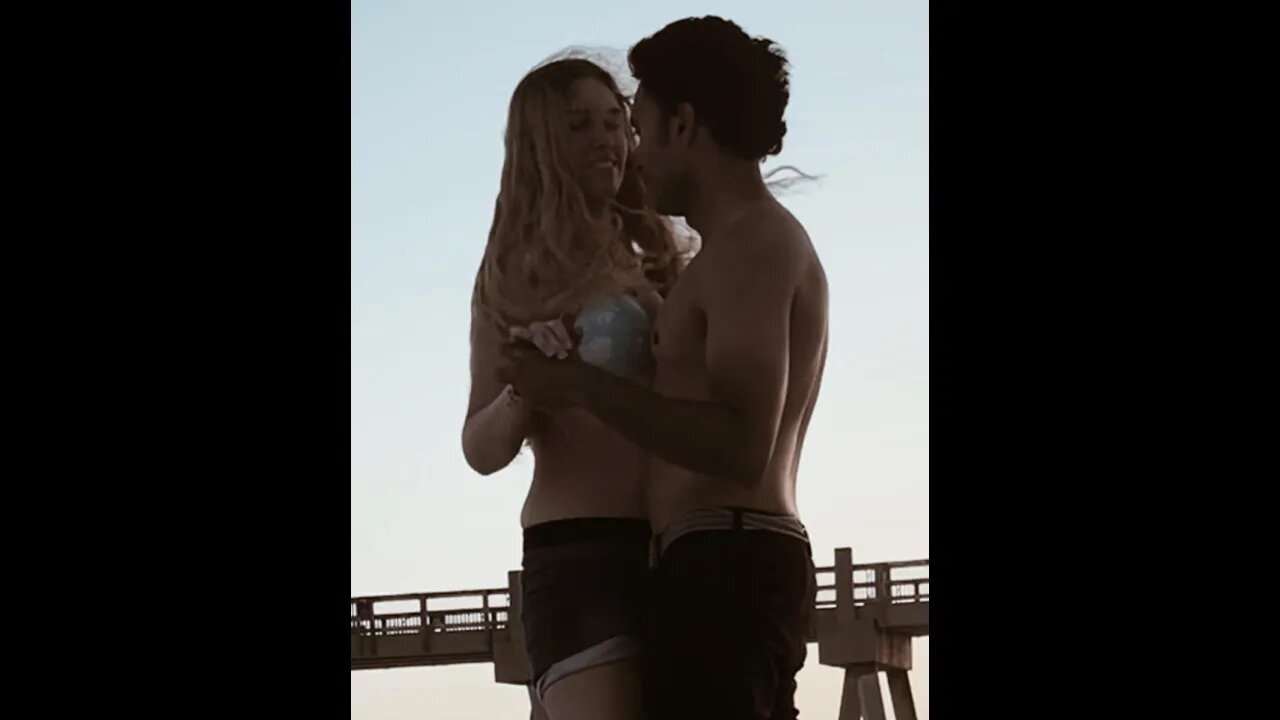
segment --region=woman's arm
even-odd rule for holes
[[[473,312],[471,327],[471,353],[470,364],[471,386],[468,410],[462,433],[463,452],[468,464],[481,475],[489,475],[505,468],[518,454],[529,431],[530,408],[514,392],[511,387],[497,380],[497,367],[501,360],[500,351],[502,340],[497,329]]]

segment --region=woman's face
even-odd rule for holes
[[[626,113],[613,92],[600,80],[584,78],[576,81],[570,86],[568,96],[568,159],[588,200],[597,201],[614,197],[622,183],[628,145]]]

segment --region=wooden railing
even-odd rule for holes
[[[398,635],[445,632],[493,631],[506,629],[510,602],[507,588],[481,590],[358,597],[351,599],[351,633],[378,636]],[[417,605],[415,609],[390,611],[382,609],[391,604],[404,605]],[[443,601],[463,607],[433,609],[432,605]]]
[[[511,597],[508,588],[361,597],[351,598],[351,630],[353,634],[379,636],[421,634],[426,627],[428,632],[465,632],[506,630]],[[896,605],[929,601],[928,559],[914,561],[848,565],[853,576],[852,591],[853,605],[860,607],[873,603],[890,603]],[[817,609],[836,608],[837,566],[816,567],[818,579]],[[378,610],[390,604],[417,605],[413,610]],[[464,606],[447,608],[432,607],[442,603]]]
[[[929,601],[928,560],[851,565],[852,579],[853,604],[858,607],[877,602],[887,602],[898,604]],[[818,601],[815,607],[822,609],[836,607],[836,566],[817,567],[818,580]],[[918,576],[908,578],[894,577],[909,573]],[[824,576],[830,577],[829,582],[823,582]]]

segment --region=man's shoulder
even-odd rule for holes
[[[802,224],[784,207],[776,203],[769,203],[756,210],[742,215],[724,241],[710,250],[717,254],[708,265],[709,274],[720,275],[747,273],[762,273],[772,276],[780,276],[803,273],[817,261],[808,235]]]

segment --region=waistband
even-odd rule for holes
[[[651,557],[655,562],[669,546],[679,538],[694,532],[723,530],[744,531],[765,531],[793,537],[808,544],[809,538],[805,526],[795,516],[775,514],[735,507],[701,509],[690,512],[678,518],[662,532],[653,535]]]
[[[524,551],[569,544],[592,543],[625,544],[647,544],[651,536],[651,529],[648,520],[628,518],[573,518],[542,523],[525,528],[523,535]]]

